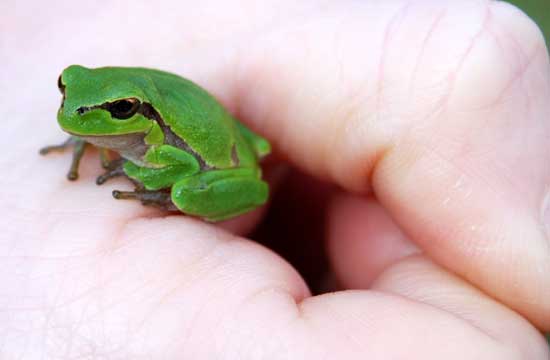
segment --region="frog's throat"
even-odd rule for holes
[[[126,159],[131,161],[137,165],[144,166],[143,158],[149,147],[145,142],[144,138],[147,135],[143,133],[130,133],[132,134],[114,135],[103,135],[99,136],[89,135],[86,136],[76,135],[80,138],[100,148],[107,148],[117,152]]]

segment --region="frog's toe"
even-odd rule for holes
[[[67,179],[71,181],[76,181],[78,179],[79,175],[78,171],[75,169],[71,169],[67,174]]]
[[[54,145],[45,146],[40,149],[39,152],[42,155],[46,155],[52,152],[60,152],[64,151],[68,148],[76,145],[80,142],[84,142],[82,140],[77,137],[73,136],[69,136],[63,143]]]
[[[122,176],[127,176],[123,168],[125,160],[123,159],[118,159],[109,162],[106,166],[107,171],[101,175],[96,178],[96,184],[101,185],[108,181],[109,179]]]
[[[110,179],[115,177],[124,176],[126,175],[121,167],[116,169],[110,170],[101,175],[96,178],[96,183],[97,185],[101,185],[108,181]]]
[[[171,200],[170,193],[166,191],[149,191],[145,190],[129,191],[125,191],[113,190],[112,194],[115,199],[122,200],[136,200],[140,201],[143,205],[148,206],[154,206],[161,209],[171,211],[176,211],[178,210]]]

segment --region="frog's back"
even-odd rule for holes
[[[254,166],[257,162],[258,149],[269,145],[265,140],[254,134],[247,136],[247,132],[251,132],[233,118],[212,95],[194,83],[177,75],[153,69],[142,69],[150,76],[157,89],[160,97],[152,101],[162,102],[162,104],[153,104],[168,127],[189,145],[193,150],[201,155],[207,164],[216,168],[226,168],[236,166]]]

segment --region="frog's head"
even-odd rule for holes
[[[58,84],[59,89],[63,95],[62,103],[57,116],[58,122],[64,131],[77,136],[86,137],[98,137],[145,134],[152,128],[153,120],[148,117],[143,105],[150,103],[149,97],[155,95],[146,93],[144,89],[155,89],[150,78],[142,76],[132,68],[103,68],[91,69],[76,65],[72,65],[65,69],[59,77]]]

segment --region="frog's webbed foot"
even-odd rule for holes
[[[115,199],[124,199],[139,200],[143,205],[148,206],[154,206],[161,209],[169,211],[178,211],[178,208],[174,204],[171,199],[170,192],[161,190],[155,191],[151,191],[140,189],[136,189],[136,191],[121,191],[115,190],[111,193]]]
[[[78,177],[78,169],[80,161],[85,151],[86,145],[87,143],[83,140],[75,136],[70,136],[66,141],[61,144],[43,147],[40,151],[40,155],[45,155],[51,152],[58,151],[64,151],[68,148],[73,147],[73,153],[71,165],[67,177],[70,180],[76,180]]]

